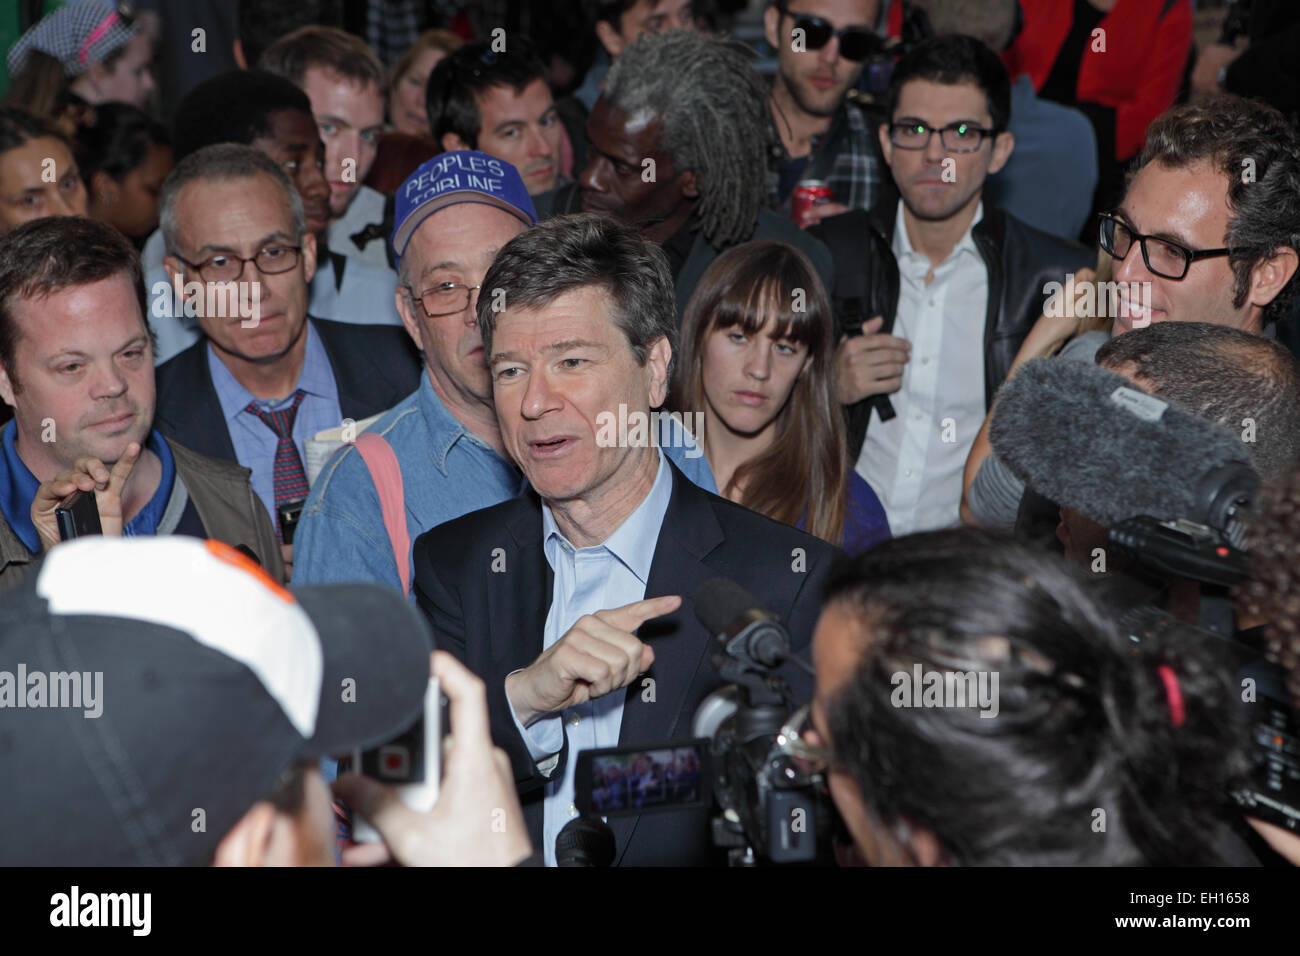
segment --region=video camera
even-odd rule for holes
[[[791,653],[789,634],[776,618],[758,608],[758,601],[733,582],[718,577],[705,583],[694,595],[696,615],[716,639],[709,663],[728,684],[706,697],[693,716],[693,739],[658,742],[635,747],[580,752],[575,773],[575,805],[590,821],[592,813],[604,816],[715,806],[720,812],[711,819],[713,845],[725,849],[731,866],[832,862],[831,835],[837,820],[823,773],[800,759],[796,730],[788,725],[795,708],[790,688],[778,669],[788,660],[811,670]]]
[[[1229,795],[1245,813],[1293,832],[1300,832],[1300,720],[1287,695],[1283,670],[1259,656],[1260,646],[1239,630],[1229,589],[1249,579],[1249,558],[1244,550],[1245,520],[1253,502],[1256,483],[1237,475],[1224,475],[1223,487],[1232,486],[1211,524],[1185,519],[1159,521],[1149,516],[1133,517],[1113,526],[1107,534],[1110,547],[1130,560],[1134,572],[1189,579],[1200,586],[1198,624],[1180,622],[1166,609],[1150,606],[1135,608],[1124,621],[1135,644],[1159,635],[1164,642],[1210,634],[1237,642],[1243,664],[1235,677],[1244,690],[1241,701],[1250,729],[1251,775],[1232,786]]]

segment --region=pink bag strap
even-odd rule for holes
[[[357,436],[355,444],[369,471],[378,494],[384,523],[393,551],[404,595],[410,595],[410,558],[411,544],[404,513],[404,493],[402,477],[396,456],[391,446],[381,435],[366,431]]]

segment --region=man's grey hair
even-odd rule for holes
[[[912,0],[913,4],[925,12],[936,35],[960,34],[974,37],[995,52],[1000,53],[1010,45],[1015,29],[1018,0]]]
[[[498,254],[484,278],[477,305],[477,316],[487,361],[491,363],[493,334],[499,303],[506,309],[534,309],[546,306],[565,293],[587,287],[601,287],[613,302],[612,318],[625,335],[639,365],[645,366],[651,346],[662,336],[668,339],[675,359],[679,340],[673,281],[666,256],[657,244],[642,237],[635,229],[609,216],[578,214],[551,218],[531,227],[508,242]],[[667,373],[671,381],[671,359]]]
[[[160,201],[160,223],[167,253],[174,256],[183,255],[179,243],[179,224],[177,220],[177,201],[182,188],[193,181],[225,182],[250,178],[260,174],[268,176],[284,191],[292,212],[295,236],[300,239],[306,232],[306,220],[301,197],[284,169],[266,154],[250,146],[231,143],[221,143],[205,147],[185,157],[172,171],[163,183]]]
[[[660,35],[644,34],[618,57],[606,78],[602,94],[610,104],[632,117],[641,112],[659,118],[662,124],[661,147],[672,156],[674,172],[694,172],[700,197],[695,213],[703,238],[720,248],[749,239],[766,198],[768,149],[773,145],[774,129],[767,111],[768,90],[751,65],[752,51],[736,41],[674,29]]]

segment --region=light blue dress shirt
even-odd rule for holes
[[[273,475],[274,460],[279,440],[274,431],[253,413],[246,410],[249,403],[254,402],[267,411],[277,411],[292,403],[293,391],[285,399],[265,401],[257,399],[237,380],[216,355],[210,343],[207,349],[208,366],[238,462],[251,470],[251,486],[262,501],[273,521],[276,514]],[[295,419],[292,433],[300,458],[305,462],[304,441],[322,430],[338,427],[343,423],[332,366],[319,335],[309,320],[307,324],[304,364],[294,390],[301,388],[306,392]]]
[[[543,551],[554,573],[553,595],[544,630],[544,649],[553,645],[584,615],[643,600],[660,530],[672,494],[672,473],[665,457],[660,453],[657,477],[648,495],[616,531],[600,545],[576,549],[559,530],[549,507],[543,503]],[[521,732],[535,761],[542,762],[559,752],[567,735],[569,749],[562,776],[547,782],[544,803],[543,847],[546,866],[556,866],[555,843],[560,830],[578,813],[574,805],[574,776],[578,751],[618,746],[626,691],[625,687],[556,715],[545,717]]]

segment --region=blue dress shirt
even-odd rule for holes
[[[554,645],[584,615],[643,600],[660,530],[671,497],[673,478],[664,455],[658,455],[658,473],[650,492],[626,520],[600,545],[576,549],[559,530],[549,507],[543,502],[543,551],[554,573],[553,595],[544,630],[544,649]],[[562,776],[547,783],[544,805],[543,847],[546,865],[555,866],[555,837],[578,812],[574,806],[574,774],[579,750],[618,746],[626,689],[620,689],[561,713],[543,718],[521,731],[534,759],[541,762],[560,751],[567,733],[569,749]]]
[[[0,466],[3,470],[0,480],[0,508],[6,521],[26,547],[35,555],[41,552],[39,535],[30,517],[30,508],[40,483],[19,456],[15,446],[16,422],[10,421],[3,429],[0,439]],[[167,443],[157,431],[151,430],[144,446],[160,459],[162,471],[158,486],[150,500],[123,529],[124,536],[154,535],[166,509],[175,480],[175,463]]]
[[[274,412],[291,404],[294,390],[302,388],[306,393],[298,409],[292,432],[300,457],[305,463],[304,442],[321,430],[342,426],[342,418],[333,370],[322,342],[312,323],[308,319],[304,362],[297,384],[287,397],[279,400],[265,401],[257,399],[237,380],[216,355],[210,343],[207,348],[208,366],[238,462],[251,470],[251,485],[271,516],[276,515],[273,474],[273,465],[279,440],[275,432],[258,417],[245,409],[253,401],[265,410]]]

